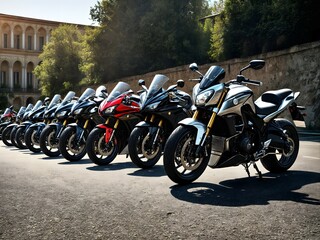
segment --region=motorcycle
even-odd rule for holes
[[[69,123],[74,122],[73,118],[68,115],[75,101],[75,92],[69,91],[62,101],[56,109],[54,113],[55,121],[45,126],[40,135],[39,143],[41,151],[45,154],[50,157],[56,157],[60,155],[59,147],[59,139],[62,132]]]
[[[0,141],[2,138],[2,133],[3,131],[7,126],[15,121],[16,115],[17,113],[14,111],[13,106],[9,106],[11,107],[5,109],[4,113],[1,115],[0,120]]]
[[[42,122],[38,122],[31,125],[25,133],[24,140],[26,145],[29,150],[35,153],[37,153],[41,152],[40,143],[40,134],[47,124],[50,124],[54,118],[54,113],[58,105],[61,100],[61,96],[57,93],[52,99],[46,109],[45,109],[43,117],[44,121]]]
[[[106,120],[105,123],[97,125],[90,133],[87,139],[86,147],[89,158],[97,165],[106,165],[112,162],[118,154],[126,147],[130,133],[134,127],[141,119],[139,114],[140,110],[139,103],[140,99],[138,95],[134,95],[128,84],[120,81],[111,92],[107,98],[100,105],[98,109],[99,114]]]
[[[167,139],[172,131],[176,128],[179,121],[192,116],[192,109],[191,111],[192,101],[190,95],[182,91],[177,89],[177,87],[184,87],[184,80],[178,80],[176,85],[170,86],[167,90],[163,89],[164,84],[170,79],[164,75],[157,74],[151,83],[149,89],[145,88],[145,80],[139,80],[139,85],[143,87],[144,91],[140,96],[140,112],[145,120],[140,122],[139,122],[132,131],[129,138],[128,148],[130,157],[133,163],[139,167],[145,169],[153,167],[159,160],[162,154],[163,148]]]
[[[211,66],[205,75],[201,75],[202,80],[194,89],[196,111],[192,118],[183,119],[170,136],[165,146],[164,155],[164,169],[171,180],[179,184],[191,183],[201,176],[207,165],[212,168],[219,168],[242,165],[250,177],[249,166],[253,166],[261,179],[262,175],[255,162],[260,160],[262,164],[268,171],[279,173],[288,170],[294,163],[297,157],[299,149],[299,138],[295,127],[290,121],[276,117],[294,103],[300,92],[293,92],[290,88],[264,92],[254,103],[252,90],[245,85],[253,85],[260,86],[262,82],[246,78],[241,73],[247,69],[257,70],[263,68],[266,63],[262,60],[252,60],[247,66],[241,69],[237,78],[224,83],[219,83],[225,76],[225,70],[218,66]],[[199,72],[196,64],[190,64],[190,70]]]
[[[37,102],[29,113],[26,121],[22,122],[17,128],[16,132],[14,135],[14,141],[19,149],[26,149],[28,148],[25,141],[25,134],[29,127],[36,122],[40,122],[43,121],[43,115],[46,108],[46,104],[49,100],[49,98],[46,98],[44,102],[42,100],[38,100]]]
[[[2,140],[5,145],[10,146],[17,146],[15,142],[14,138],[17,128],[17,126],[27,119],[29,113],[33,107],[33,103],[32,105],[31,103],[27,105],[27,107],[22,106],[19,110],[16,116],[15,122],[8,125],[3,131],[2,136]]]
[[[63,131],[60,137],[59,142],[59,149],[64,158],[70,161],[76,161],[80,160],[85,156],[86,152],[86,141],[88,136],[91,131],[96,125],[104,122],[104,119],[99,115],[97,110],[99,105],[107,96],[106,92],[106,88],[103,86],[99,86],[96,91],[91,88],[87,88],[80,97],[76,103],[74,103],[68,116],[72,116],[77,122],[69,124]]]

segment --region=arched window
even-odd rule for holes
[[[27,65],[27,87],[28,89],[32,89],[34,88],[33,77],[34,64],[31,62],[30,61]]]
[[[9,70],[9,65],[8,61],[4,61],[1,63],[0,70],[0,87],[3,88],[9,87],[8,86]]]
[[[26,28],[25,40],[26,44],[26,49],[29,50],[34,50],[34,30],[33,28],[29,26],[29,27]]]
[[[11,37],[11,32],[10,27],[7,23],[3,24],[1,31],[2,29],[2,37],[1,35],[2,41],[2,47],[4,48],[8,48],[10,47]]]
[[[22,66],[21,62],[17,61],[13,64],[13,78],[14,88],[18,89],[21,88],[22,71]]]
[[[43,46],[44,46],[46,42],[45,43],[46,35],[46,30],[44,28],[40,28],[38,31],[38,48],[37,50],[41,51],[43,50]]]
[[[18,24],[16,27],[15,25],[14,32],[14,48],[19,49],[23,48],[22,47],[22,29]]]

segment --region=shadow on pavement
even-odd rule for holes
[[[82,159],[78,161],[72,161],[72,162],[67,160],[63,158],[65,161],[66,162],[60,162],[57,164],[66,165],[73,165],[88,164],[92,164],[92,161],[87,159]]]
[[[166,174],[164,170],[163,166],[161,166],[157,165],[149,169],[139,169],[132,173],[130,173],[127,175],[133,176],[150,177],[155,177],[166,176]]]
[[[320,182],[320,173],[303,171],[289,171],[282,174],[274,174],[268,173],[263,175],[263,180],[256,177],[235,179],[223,181],[218,184],[206,183],[199,182],[183,186],[176,185],[171,187],[171,193],[174,197],[183,201],[200,204],[235,207],[253,205],[268,205],[270,201],[290,201],[315,205],[320,205],[320,200],[318,199],[312,198],[307,194],[295,191],[306,185]]]
[[[120,170],[130,168],[136,168],[136,166],[130,161],[131,162],[128,162],[112,163],[105,166],[100,166],[96,165],[91,167],[87,167],[88,170],[97,171],[107,171]]]

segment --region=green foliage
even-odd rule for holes
[[[8,97],[6,95],[2,95],[1,93],[0,98],[0,109],[3,110],[7,107],[8,107],[9,103],[8,101]]]
[[[130,1],[132,0],[102,0],[90,10],[92,19],[98,21],[101,25],[101,29],[95,32],[93,38],[88,41],[91,48],[92,56],[91,66],[93,70],[95,81],[104,81],[130,75],[138,74],[197,61],[201,63],[208,61],[209,42],[210,34],[206,34],[199,22],[199,18],[209,14],[209,12],[206,0],[182,0],[178,1],[166,0],[159,1],[155,0],[146,1],[142,0]]]
[[[35,68],[34,73],[41,82],[41,90],[43,95],[52,96],[57,93],[64,94],[71,90],[75,90],[79,85],[79,83],[83,76],[79,69],[79,65],[81,62],[82,38],[81,32],[78,30],[77,26],[71,25],[60,25],[59,27],[52,31],[49,43],[45,45],[44,50],[40,55],[41,64]]]
[[[265,1],[255,0],[225,0],[225,7],[223,13],[223,58],[227,59],[237,57],[243,57],[264,52],[282,49],[295,45],[320,39],[320,25],[315,23],[319,22],[320,10],[319,1],[315,0],[269,0]]]

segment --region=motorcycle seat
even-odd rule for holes
[[[262,101],[272,103],[277,105],[281,103],[288,95],[292,93],[292,90],[290,89],[279,89],[281,90],[268,91],[264,93],[261,95],[261,99]]]
[[[279,89],[281,90],[269,91],[268,91],[264,93],[255,101],[256,113],[261,116],[264,117],[278,110],[278,109],[285,98],[292,93],[292,89]]]

